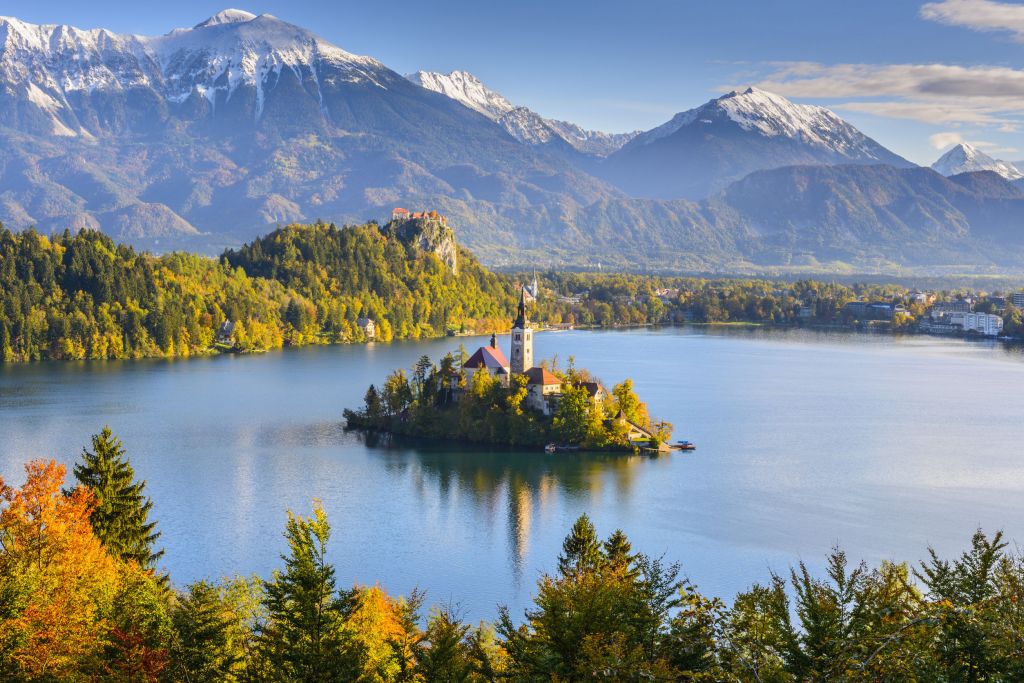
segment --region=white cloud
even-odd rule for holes
[[[1024,70],[998,66],[964,66],[940,64],[846,64],[828,65],[812,62],[771,63],[755,82],[758,87],[790,97],[844,100],[833,108],[864,112],[886,117],[908,119],[942,126],[970,124],[998,127],[1007,133],[1024,124]]]
[[[954,145],[959,144],[964,142],[963,136],[959,133],[953,132],[942,132],[929,136],[929,143],[936,149],[941,150]]]
[[[1024,5],[986,0],[941,0],[923,5],[919,13],[923,18],[949,25],[966,27],[977,31],[1006,32],[1013,34],[1015,40],[1024,42]]]
[[[939,150],[943,150],[957,144],[965,143],[990,155],[1013,154],[1019,151],[1016,147],[1003,146],[990,141],[980,140],[966,140],[962,134],[954,131],[947,131],[938,133],[931,135],[928,139],[933,148]]]

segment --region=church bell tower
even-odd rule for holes
[[[517,317],[513,323],[511,334],[511,346],[510,367],[512,374],[521,374],[533,367],[533,330],[527,318],[526,311],[526,294],[524,288],[521,293]]]

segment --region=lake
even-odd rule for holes
[[[166,552],[164,564],[176,584],[231,574],[268,574],[280,563],[286,509],[307,513],[314,498],[322,501],[334,528],[330,552],[341,584],[379,582],[394,594],[427,588],[429,603],[456,603],[469,619],[494,618],[499,602],[521,615],[542,572],[554,569],[562,540],[576,516],[589,513],[603,536],[621,526],[638,550],[678,561],[703,591],[727,598],[802,559],[818,570],[831,547],[841,545],[852,558],[919,560],[930,544],[946,555],[965,549],[976,527],[1024,540],[1024,360],[1018,350],[957,340],[733,328],[544,333],[536,336],[537,359],[557,355],[563,368],[570,355],[610,385],[630,375],[652,414],[676,424],[676,436],[697,442],[698,451],[657,457],[500,451],[437,444],[382,447],[341,429],[341,410],[358,405],[368,384],[381,381],[393,367],[410,367],[422,353],[437,358],[463,341],[471,351],[485,338],[311,348],[248,356],[225,356],[177,361],[46,363],[0,366],[0,474],[20,485],[22,464],[31,458],[53,458],[71,465],[91,435],[107,424],[123,439],[138,475],[146,479]]]

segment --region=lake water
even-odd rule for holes
[[[918,560],[929,544],[946,554],[964,549],[978,526],[1024,541],[1024,361],[1018,351],[991,344],[938,339],[735,329],[667,329],[630,331],[544,333],[536,337],[537,358],[571,356],[610,385],[629,375],[655,415],[676,424],[676,436],[699,444],[695,453],[648,457],[496,451],[446,446],[381,448],[341,429],[341,410],[359,404],[366,386],[425,353],[437,358],[460,340],[301,349],[260,355],[165,361],[0,365],[0,474],[20,484],[25,460],[44,457],[72,464],[90,436],[107,423],[124,441],[139,476],[147,478],[172,580],[177,584],[229,574],[268,573],[279,564],[286,509],[308,512],[313,498],[321,499],[335,530],[330,551],[341,584],[379,582],[394,594],[425,587],[430,602],[456,603],[470,619],[494,617],[499,602],[521,615],[541,573],[554,568],[561,541],[575,517],[586,511],[604,536],[621,526],[639,550],[677,560],[704,592],[728,597],[801,559],[819,569],[830,548],[839,543],[853,558]],[[470,350],[485,340],[463,339]]]

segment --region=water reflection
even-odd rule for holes
[[[440,493],[441,504],[451,509],[459,509],[464,496],[471,499],[473,508],[487,511],[490,536],[495,536],[505,529],[510,567],[519,584],[531,550],[530,546],[535,520],[551,522],[557,507],[587,508],[598,505],[610,488],[619,504],[629,504],[634,491],[636,467],[642,463],[649,464],[655,460],[647,456],[616,453],[579,453],[545,454],[541,450],[491,449],[432,441],[425,441],[382,434],[353,432],[356,438],[385,463],[385,468],[402,478],[414,471],[413,479],[422,500]]]
[[[492,618],[500,601],[520,615],[541,572],[553,570],[565,533],[578,514],[589,513],[603,536],[621,526],[639,550],[681,561],[692,578],[710,593],[728,596],[799,558],[814,563],[838,542],[856,559],[917,559],[929,543],[943,552],[958,552],[978,525],[1019,538],[1024,531],[1024,471],[1019,446],[1024,437],[1021,349],[986,342],[797,331],[710,328],[543,334],[536,337],[537,357],[572,356],[610,384],[630,375],[655,414],[677,425],[679,436],[699,443],[697,453],[658,458],[592,454],[546,455],[538,450],[499,450],[367,438],[341,430],[341,409],[359,404],[368,384],[380,382],[394,367],[411,367],[423,352],[435,358],[452,348],[452,339],[366,346],[320,347],[255,356],[165,361],[0,365],[0,474],[17,484],[25,460],[50,456],[71,465],[90,436],[107,423],[125,441],[138,475],[148,480],[171,578],[179,584],[234,573],[266,575],[281,563],[285,510],[308,511],[311,498],[321,499],[336,531],[330,558],[337,568],[339,583],[380,581],[397,594],[428,587],[431,601],[462,603],[470,618]]]

